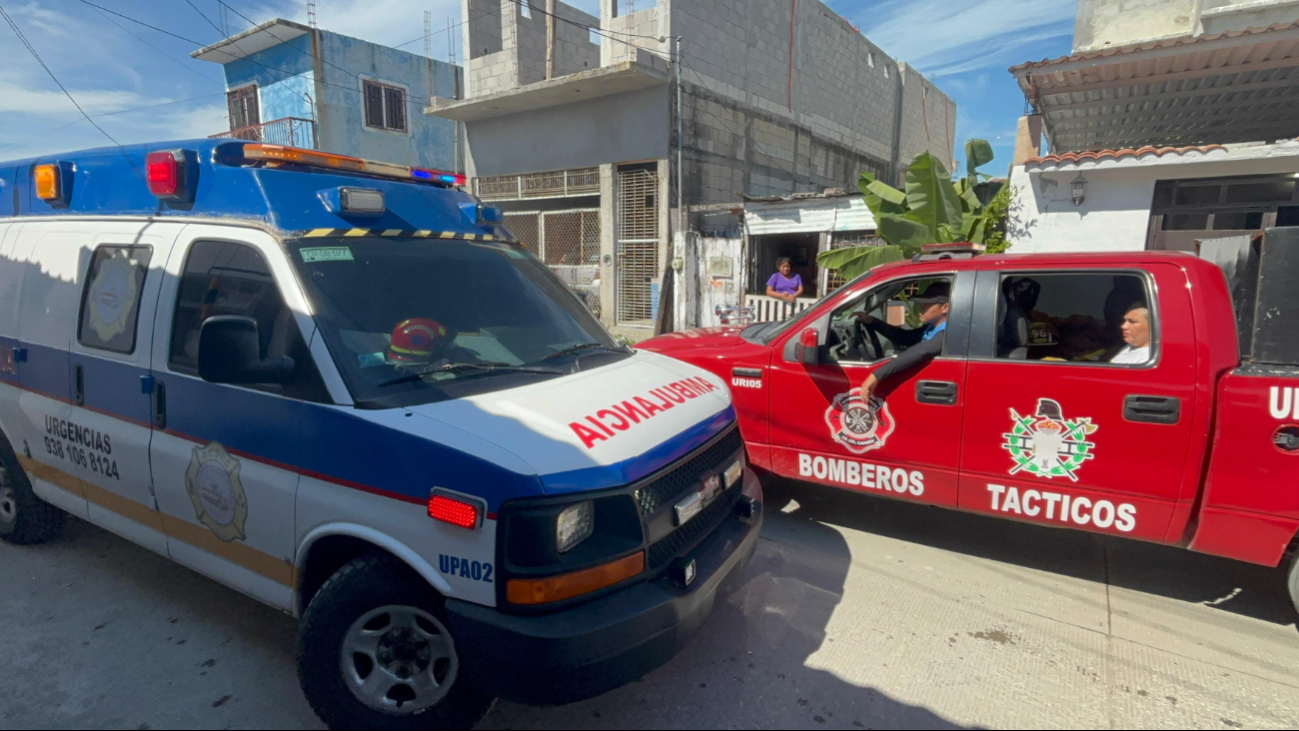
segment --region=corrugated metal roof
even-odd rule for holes
[[[746,223],[750,235],[761,235],[795,233],[813,233],[855,231],[872,231],[876,229],[876,221],[860,195],[848,197],[828,198],[811,198],[771,202],[749,202],[745,208]]]
[[[1011,69],[1033,108],[1044,116],[1054,150],[1063,152],[1104,149],[1140,148],[1146,146],[1185,146],[1292,138],[1299,135],[1299,26],[1299,22],[1186,38],[1171,39],[1085,53],[1016,66]]]

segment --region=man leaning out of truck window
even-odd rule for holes
[[[919,297],[912,298],[911,302],[917,306],[922,327],[914,330],[909,330],[889,325],[864,312],[854,313],[865,325],[883,334],[896,345],[904,347],[909,346],[907,350],[871,373],[861,387],[861,398],[868,401],[879,384],[898,373],[929,362],[943,352],[949,309],[950,282],[937,282],[929,285]]]

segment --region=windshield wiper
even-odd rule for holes
[[[627,351],[622,348],[616,348],[607,346],[600,343],[590,342],[569,347],[543,357],[540,362],[544,362],[566,356],[586,351],[595,350],[601,350],[609,352],[622,353]]]
[[[487,362],[480,363],[464,363],[450,364],[434,368],[430,368],[386,381],[378,384],[377,388],[383,388],[418,381],[431,375],[456,373],[464,371],[475,371],[482,374],[497,373],[522,373],[552,375],[567,375],[564,371],[552,368],[541,368],[522,366],[515,366],[507,363]]]

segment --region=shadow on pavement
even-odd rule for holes
[[[845,642],[840,653],[826,630],[844,598],[844,588],[852,557],[840,532],[814,522],[792,528],[799,533],[795,544],[764,539],[750,567],[747,581],[729,597],[719,599],[713,615],[693,642],[671,662],[637,682],[587,701],[558,708],[531,708],[500,702],[479,728],[805,728],[882,729],[905,728],[948,729],[961,728],[923,707],[908,704],[839,675],[861,668],[873,669],[889,661],[887,655],[845,656],[849,644],[861,647],[861,642]],[[897,641],[881,632],[872,641],[895,647]]]
[[[871,496],[809,483],[783,481],[767,486],[768,510],[776,511],[796,500],[798,506],[788,517],[819,522],[1037,570],[1106,583],[1139,592],[1202,605],[1280,625],[1296,625],[1296,612],[1286,592],[1282,570],[1191,552],[1181,548],[1071,530],[1065,530]]]

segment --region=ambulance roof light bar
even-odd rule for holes
[[[267,144],[245,144],[243,148],[243,159],[276,163],[287,163],[364,173],[401,180],[415,180],[459,187],[466,185],[466,176],[454,173],[417,168],[367,160],[360,158],[306,149]]]

